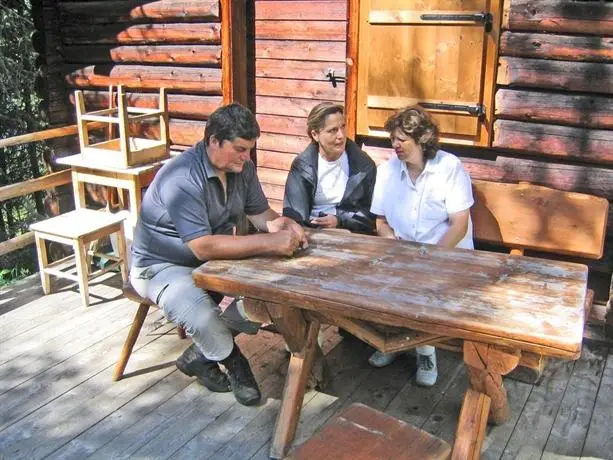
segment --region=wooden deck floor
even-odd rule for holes
[[[106,459],[111,458],[158,458],[267,459],[269,441],[280,398],[287,359],[280,337],[267,332],[238,338],[240,345],[248,357],[263,391],[265,403],[252,409],[237,404],[231,394],[212,394],[176,370],[173,362],[189,342],[177,338],[172,325],[167,324],[157,311],[150,313],[123,380],[114,384],[111,380],[112,368],[128,330],[136,305],[122,298],[117,276],[92,286],[92,297],[97,299],[89,309],[81,308],[76,288],[66,287],[51,295],[43,297],[38,278],[33,276],[0,293],[0,458]],[[506,380],[514,418],[505,425],[489,429],[482,459],[543,459],[574,457],[613,459],[613,351],[604,346],[585,346],[582,358],[578,362],[551,361],[542,382],[536,386]],[[358,341],[341,339],[334,328],[326,329],[325,351],[333,376],[326,393],[310,392],[306,396],[296,442],[302,442],[339,410],[357,400],[419,426],[452,443],[467,376],[459,355],[439,350],[439,381],[433,389],[418,388],[411,380],[416,369],[410,356],[403,357],[387,368],[374,370],[366,362],[371,349]]]

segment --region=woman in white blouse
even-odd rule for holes
[[[470,217],[470,208],[474,203],[470,178],[457,157],[439,149],[439,129],[428,113],[417,105],[400,110],[386,121],[385,128],[390,134],[391,143],[396,155],[378,167],[371,212],[376,215],[376,231],[379,236],[436,245],[448,248],[455,247],[473,249],[472,228]],[[437,379],[436,355],[434,346],[417,347],[417,383],[426,386],[433,386]],[[391,363],[398,354],[375,352],[368,361],[374,367],[382,367]]]

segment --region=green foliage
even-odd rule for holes
[[[0,139],[37,131],[45,128],[42,116],[38,110],[40,99],[36,91],[36,80],[41,77],[36,62],[37,55],[34,49],[32,39],[35,29],[32,18],[32,6],[30,0],[0,0]],[[43,160],[43,153],[46,147],[43,143],[33,143],[0,149],[0,186],[21,182],[44,174],[46,170]],[[42,194],[37,194],[16,198],[0,203],[0,242],[26,232],[31,221],[39,220],[44,212]],[[24,274],[36,271],[31,249],[27,248],[0,258],[0,284],[5,283],[7,279],[18,278]]]

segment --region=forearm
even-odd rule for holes
[[[457,223],[450,226],[446,232],[442,237],[437,244],[438,246],[448,248],[454,248],[462,239],[465,235],[467,230],[467,225],[461,223]]]
[[[395,234],[392,228],[387,222],[385,218],[377,217],[376,222],[376,230],[378,235],[386,238],[390,238],[395,239]]]
[[[257,230],[261,232],[269,232],[268,224],[269,222],[278,218],[279,214],[271,208],[268,208],[265,212],[257,215],[248,216],[248,218]]]
[[[197,258],[202,261],[217,259],[237,259],[260,255],[270,255],[274,253],[275,246],[270,234],[266,233],[257,234],[242,236],[218,235],[209,235],[190,241],[188,245]]]

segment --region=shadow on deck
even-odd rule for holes
[[[37,276],[32,276],[0,292],[0,458],[52,458],[61,459],[104,458],[160,458],[265,459],[279,403],[288,359],[280,336],[267,332],[237,338],[250,362],[264,394],[262,406],[249,408],[237,404],[231,394],[212,394],[176,370],[173,362],[189,342],[179,338],[157,310],[149,314],[122,381],[111,382],[112,371],[137,306],[121,297],[119,277],[104,278],[91,286],[92,307],[81,308],[76,288],[64,285],[55,293],[44,297]],[[534,386],[507,379],[506,384],[514,417],[506,424],[488,429],[482,459],[566,459],[570,457],[613,459],[613,351],[604,346],[586,345],[578,362],[551,360],[540,384]],[[468,383],[460,355],[439,350],[439,381],[431,390],[415,386],[412,379],[416,369],[411,356],[405,355],[385,369],[371,369],[366,362],[372,349],[359,341],[339,338],[335,327],[326,328],[324,348],[332,376],[325,393],[311,392],[306,395],[296,441],[300,444],[332,416],[354,401],[361,402],[407,421],[453,443],[462,396]]]

